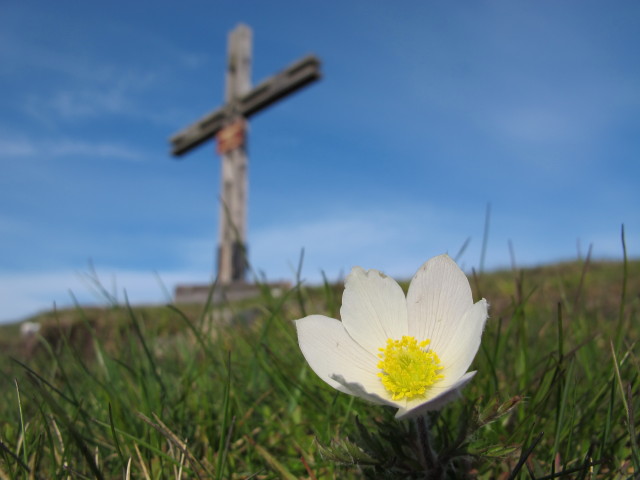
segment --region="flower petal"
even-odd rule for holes
[[[406,401],[397,402],[390,399],[388,394],[378,379],[379,387],[371,389],[374,391],[367,391],[362,384],[352,382],[348,382],[340,375],[334,375],[332,378],[338,382],[350,392],[354,395],[369,401],[375,404],[380,404],[389,405],[398,408],[406,405]],[[376,385],[369,385],[370,388]]]
[[[449,338],[440,338],[437,353],[441,361],[443,369],[440,373],[444,375],[443,384],[448,385],[453,383],[466,372],[473,360],[479,348],[482,334],[488,315],[488,304],[484,298],[471,307],[465,314],[460,321],[454,323],[447,334]]]
[[[464,273],[448,255],[444,254],[433,258],[428,261],[420,268],[411,281],[407,296],[407,303],[409,323],[409,334],[418,339],[431,339],[429,347],[439,355],[441,343],[448,340],[451,332],[457,330],[457,323],[461,320],[468,309],[473,305],[471,289],[468,281]]]
[[[441,388],[433,387],[434,392],[437,392],[435,396],[431,397],[426,400],[422,399],[407,402],[407,407],[399,409],[395,416],[397,420],[404,419],[413,418],[421,415],[428,411],[441,409],[446,404],[455,399],[460,395],[460,390],[472,379],[476,372],[475,371],[467,373],[460,378],[452,385],[447,388]]]
[[[375,355],[379,354],[378,349],[384,347],[388,338],[398,339],[408,334],[407,310],[405,297],[401,288],[396,281],[376,270],[365,270],[359,267],[354,267],[346,279],[342,305],[340,312],[343,324],[350,336],[364,348]]]
[[[320,315],[312,315],[295,321],[300,349],[314,372],[323,380],[331,386],[342,392],[357,395],[345,385],[349,383],[360,384],[366,391],[375,391],[381,383],[377,375],[378,370],[376,366],[378,361],[377,357],[364,349],[351,338],[340,321]],[[345,381],[337,382],[337,376]],[[373,385],[374,390],[370,390]]]

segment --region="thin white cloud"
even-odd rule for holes
[[[32,156],[37,154],[37,149],[34,144],[25,138],[0,138],[0,158],[5,157],[17,157]]]
[[[139,117],[144,115],[136,99],[156,81],[153,73],[110,71],[101,78],[90,82],[81,82],[77,88],[59,90],[54,92],[34,93],[28,97],[24,110],[32,116],[41,120],[53,119],[73,120],[106,115],[122,115],[132,117]]]
[[[14,72],[18,70],[41,70],[46,75],[62,75],[67,81],[76,82],[83,85],[100,83],[106,86],[132,82],[139,85],[139,79],[150,79],[150,68],[145,68],[149,62],[158,60],[150,56],[150,60],[137,58],[135,64],[129,64],[129,69],[124,72],[121,67],[123,63],[120,58],[108,58],[103,50],[98,58],[93,58],[89,55],[78,55],[79,49],[66,49],[56,48],[56,42],[39,42],[30,35],[24,35],[25,30],[19,26],[14,29],[8,27],[0,30],[0,72]],[[188,51],[171,42],[170,36],[149,34],[136,27],[129,32],[138,38],[128,40],[134,43],[147,43],[152,44],[148,51],[161,52],[162,65],[158,65],[158,69],[166,68],[177,63],[186,68],[195,69],[200,68],[208,62],[210,55],[199,51]],[[85,32],[87,38],[92,38],[92,32]],[[58,9],[63,17],[67,16],[62,10]]]
[[[196,52],[188,52],[175,50],[175,55],[179,62],[184,66],[190,69],[197,69],[207,64],[209,60],[209,56],[202,53]]]
[[[23,72],[30,76],[36,75],[41,78],[47,78],[47,82],[14,101],[20,102],[22,111],[42,123],[53,128],[59,121],[76,121],[102,117],[106,115],[141,119],[162,125],[171,124],[175,121],[175,113],[169,105],[162,106],[158,99],[166,98],[171,85],[175,80],[175,73],[181,70],[193,71],[200,69],[208,63],[211,56],[198,51],[186,51],[170,43],[165,36],[145,35],[136,30],[135,34],[140,36],[139,41],[154,44],[153,51],[163,52],[162,58],[150,57],[136,63],[125,63],[118,58],[79,56],[75,50],[68,51],[30,42],[29,37],[13,32],[0,32],[0,73],[19,75]],[[144,98],[151,94],[153,109]]]
[[[146,157],[145,153],[127,145],[114,142],[92,142],[63,138],[35,140],[25,137],[19,138],[0,138],[0,158],[31,157],[38,156],[42,158],[53,157],[83,156],[116,159],[132,161],[140,161]]]
[[[584,135],[584,132],[577,128],[572,115],[568,112],[557,108],[545,108],[539,105],[515,105],[509,110],[496,113],[494,126],[501,135],[511,141],[515,141],[522,145],[533,143],[542,143],[575,141],[577,137]]]
[[[42,108],[43,105],[54,113],[66,119],[72,118],[93,117],[104,114],[111,114],[124,113],[127,105],[123,92],[119,90],[112,89],[107,91],[101,90],[91,91],[87,90],[79,92],[73,91],[64,91],[56,93],[45,105],[40,98],[32,98],[30,109],[32,112],[37,108]]]
[[[46,151],[51,155],[56,156],[76,156],[80,155],[85,156],[104,157],[135,161],[143,159],[145,157],[144,153],[133,148],[124,145],[113,143],[105,143],[101,142],[93,143],[79,141],[61,140],[62,141],[53,142],[45,146]]]

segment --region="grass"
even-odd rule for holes
[[[20,341],[16,324],[0,327],[0,394],[0,479],[61,478],[257,478],[423,478],[409,473],[423,432],[419,424],[393,421],[390,409],[370,405],[329,388],[309,370],[299,350],[292,320],[313,312],[338,316],[342,286],[327,283],[319,288],[294,288],[281,297],[272,297],[267,288],[259,299],[209,308],[195,306],[78,308],[47,313],[31,319],[42,323],[41,337]],[[491,303],[490,316],[473,368],[479,372],[464,393],[464,398],[428,418],[432,445],[442,458],[454,458],[453,478],[632,478],[640,472],[638,441],[639,379],[638,345],[640,286],[640,262],[611,263],[585,261],[524,270],[485,273],[471,278],[475,298],[484,297]]]

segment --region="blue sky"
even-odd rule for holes
[[[255,84],[310,52],[323,59],[323,80],[252,117],[250,134],[249,253],[253,267],[273,280],[291,279],[302,248],[305,252],[303,278],[316,283],[323,273],[336,280],[354,265],[379,269],[399,278],[409,278],[424,260],[443,252],[455,255],[469,237],[469,245],[458,261],[466,270],[479,267],[486,207],[492,205],[485,269],[509,266],[509,241],[521,266],[575,258],[592,244],[594,257],[621,259],[620,226],[624,224],[629,255],[640,256],[640,55],[640,3],[630,0],[607,3],[585,0],[520,2],[352,1],[224,1],[50,2],[0,2],[0,321],[17,320],[56,304],[103,302],[92,289],[91,272],[121,301],[125,292],[132,303],[164,302],[177,283],[205,283],[213,276],[218,217],[219,161],[210,142],[177,161],[169,155],[168,137],[222,104],[227,33],[241,21],[253,27],[253,80]]]

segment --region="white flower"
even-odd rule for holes
[[[488,314],[488,303],[483,299],[474,304],[469,283],[464,273],[448,255],[440,255],[426,262],[412,279],[406,298],[400,286],[392,279],[378,271],[355,267],[347,277],[340,314],[342,321],[319,315],[312,315],[296,321],[299,345],[310,366],[321,379],[341,392],[358,396],[375,403],[388,405],[399,408],[395,418],[401,419],[420,415],[425,411],[438,409],[457,396],[460,389],[469,382],[476,372],[467,371],[479,347],[482,333]]]

